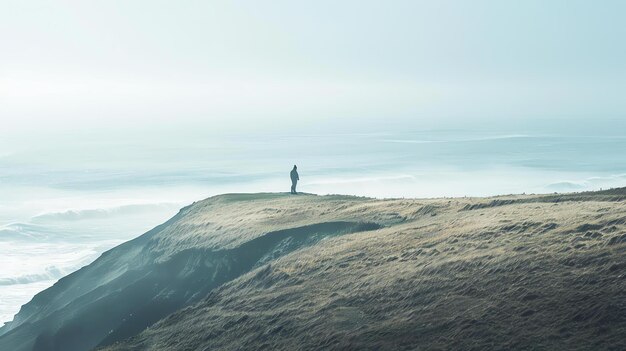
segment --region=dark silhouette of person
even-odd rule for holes
[[[290,173],[290,177],[292,182],[291,190],[291,194],[297,194],[296,189],[297,183],[299,179],[299,175],[297,171],[297,167],[295,164],[294,166]]]

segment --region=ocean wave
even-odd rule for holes
[[[456,139],[444,140],[429,140],[407,139],[384,139],[380,140],[381,142],[394,143],[402,143],[419,144],[442,143],[474,142],[482,141],[499,140],[513,139],[528,138],[535,138],[536,136],[527,135],[523,134],[513,134],[509,135],[503,135],[483,137],[473,138]]]
[[[372,182],[395,181],[413,181],[417,178],[412,175],[392,175],[390,176],[368,177],[344,178],[345,179],[337,178],[328,178],[315,180],[303,183],[303,185],[312,186],[335,184],[369,183]]]
[[[47,266],[44,272],[40,273],[33,274],[29,274],[13,277],[8,277],[0,278],[0,286],[4,286],[22,284],[26,284],[43,281],[50,280],[56,280],[66,275],[68,271],[55,266]]]
[[[51,212],[45,213],[32,217],[32,222],[53,221],[74,221],[83,220],[104,219],[116,216],[136,215],[159,211],[176,211],[180,206],[173,203],[157,203],[155,204],[139,204],[127,205],[109,208],[74,210],[70,210],[58,212]]]
[[[589,190],[625,186],[624,182],[626,181],[626,174],[614,174],[616,175],[598,176],[590,177],[579,180],[568,180],[551,183],[545,186],[552,191],[568,191]]]
[[[57,280],[71,273],[92,262],[103,252],[120,243],[116,241],[97,242],[81,244],[61,243],[43,243],[39,242],[33,243],[15,242],[0,246],[0,265],[3,269],[0,273],[0,286],[7,286],[19,284],[27,284],[44,281]]]
[[[28,223],[12,223],[7,225],[0,227],[0,241],[13,240],[19,240],[17,241],[26,240],[30,241],[39,240],[47,240],[55,238],[59,238],[59,233],[50,227]]]
[[[602,182],[609,181],[619,181],[626,180],[626,172],[625,174],[621,174],[606,176],[598,176],[587,178],[586,181],[592,183]]]

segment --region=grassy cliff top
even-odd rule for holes
[[[158,234],[167,245],[179,246],[236,247],[268,232],[326,222],[353,221],[378,223],[382,228],[330,238],[292,252],[256,268],[216,288],[200,301],[167,317],[135,337],[111,346],[108,350],[250,349],[625,349],[626,336],[626,207],[624,188],[594,193],[508,196],[490,198],[416,199],[395,199],[381,200],[355,197],[269,194],[230,194],[207,199],[186,209],[180,224]]]

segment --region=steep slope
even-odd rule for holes
[[[567,196],[513,197],[513,202],[493,202],[498,199],[464,199],[425,201],[403,200],[379,201],[376,206],[395,209],[404,220],[400,223],[377,231],[335,238],[278,259],[217,288],[199,303],[175,313],[131,339],[115,345],[106,350],[200,350],[387,349],[469,350],[498,349],[548,349],[611,350],[626,349],[626,206],[623,189],[610,194],[575,194]]]
[[[347,348],[359,349],[538,348],[622,349],[626,335],[626,188],[606,192],[542,196],[512,196],[482,199],[382,200],[342,196],[291,196],[280,194],[246,194],[217,196],[191,205],[163,225],[102,255],[92,264],[64,278],[23,307],[14,322],[0,329],[0,350],[85,350],[101,347],[112,350],[292,349]]]
[[[60,280],[52,287],[35,296],[32,301],[22,307],[13,322],[0,329],[0,350],[86,350],[134,335],[165,316],[204,297],[214,288],[276,258],[329,237],[380,228],[380,223],[392,223],[388,218],[361,218],[345,213],[315,213],[325,210],[315,204],[336,200],[305,196],[300,197],[310,208],[289,205],[295,201],[282,194],[248,195],[225,195],[206,200],[184,209],[171,220],[138,238],[106,252],[92,264]],[[263,214],[275,202],[286,208],[274,219]],[[357,202],[358,198],[346,199],[342,203]],[[308,211],[312,216],[303,216],[301,211]]]

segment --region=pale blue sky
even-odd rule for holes
[[[463,124],[526,124],[541,121],[592,123],[623,121],[626,115],[626,1],[535,0],[513,1],[241,1],[1,1],[0,6],[0,114],[5,130],[25,131],[80,128],[178,127],[182,129],[200,126],[218,131],[312,128],[317,129],[439,128]]]

